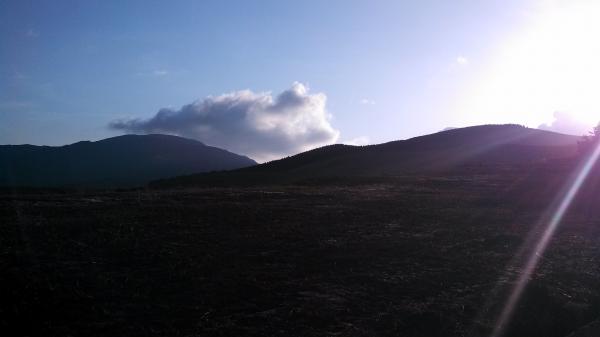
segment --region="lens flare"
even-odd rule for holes
[[[538,240],[533,251],[527,259],[522,271],[515,284],[497,320],[493,331],[490,337],[500,337],[504,331],[525,288],[539,261],[547,247],[549,242],[572,202],[588,176],[592,168],[600,156],[600,142],[578,170],[576,176],[556,207],[552,211],[552,215],[541,236]]]

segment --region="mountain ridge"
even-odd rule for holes
[[[40,146],[27,144],[19,145],[0,145],[0,186],[59,187],[81,186],[86,187],[127,187],[142,186],[152,180],[194,173],[240,168],[257,164],[252,159],[215,147],[209,146],[195,140],[170,135],[153,134],[149,135],[123,135],[95,141],[81,141],[61,146]]]
[[[577,149],[577,144],[581,137],[568,135],[511,124],[502,125],[482,125],[446,130],[427,135],[373,145],[359,146],[336,144],[322,147],[277,160],[250,167],[227,172],[194,175],[153,182],[150,186],[192,186],[197,184],[230,183],[236,184],[249,182],[268,183],[290,182],[310,179],[343,177],[347,176],[356,177],[427,173],[455,169],[467,165],[485,166],[526,165],[551,159],[564,158],[574,155]]]

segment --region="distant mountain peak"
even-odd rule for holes
[[[515,124],[494,125],[494,124],[453,129],[408,139],[361,147],[345,145],[334,145],[322,147],[278,160],[251,167],[228,172],[181,177],[161,182],[156,185],[169,186],[187,186],[197,184],[230,183],[268,183],[291,182],[315,179],[366,176],[421,174],[428,172],[454,170],[470,165],[478,167],[499,167],[509,165],[527,165],[553,158],[564,158],[575,154],[579,137],[542,130],[529,128]]]
[[[85,186],[105,187],[138,186],[143,185],[152,180],[196,173],[235,169],[257,164],[252,159],[218,148],[206,145],[198,141],[170,135],[153,134],[149,135],[123,135],[95,141],[82,141],[60,147],[22,145],[0,146],[0,186],[38,186],[42,187],[65,186]]]

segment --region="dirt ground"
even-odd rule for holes
[[[487,336],[532,244],[544,229],[549,207],[560,190],[539,177],[510,175],[472,175],[466,178],[461,176],[396,178],[375,183],[233,188],[203,188],[180,190],[79,191],[4,191],[0,197],[0,327],[11,336]],[[565,336],[600,317],[600,217],[590,201],[574,208],[565,218],[535,272],[506,332],[506,336]]]

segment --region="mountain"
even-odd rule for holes
[[[143,185],[152,180],[194,173],[221,170],[228,170],[255,165],[255,161],[247,157],[239,155],[189,139],[174,136],[155,134],[151,135],[125,135],[93,142],[83,141],[59,147],[24,145],[0,145],[0,186],[22,186],[45,187],[73,186],[94,187],[126,187]]]
[[[185,176],[151,183],[155,186],[183,186],[213,184],[238,184],[296,182],[314,179],[337,179],[347,177],[374,177],[390,175],[420,174],[464,169],[466,167],[475,167],[479,169],[535,164],[554,159],[571,157],[577,152],[577,143],[582,137],[567,135],[515,125],[482,125],[470,127],[451,129],[428,135],[409,139],[368,146],[330,145],[264,164],[232,171]]]

